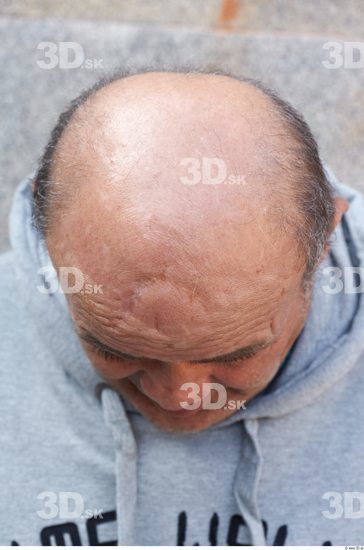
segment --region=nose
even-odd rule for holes
[[[159,405],[162,408],[169,411],[180,411],[184,409],[182,403],[187,402],[189,405],[194,404],[194,408],[198,408],[199,401],[198,396],[202,396],[202,385],[210,380],[210,376],[207,365],[194,365],[184,362],[180,363],[165,363],[156,369],[140,373],[139,380],[140,386],[144,394]]]

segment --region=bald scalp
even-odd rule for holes
[[[197,213],[202,217],[205,205],[217,207],[217,213],[225,214],[223,206],[229,207],[229,216],[237,198],[244,198],[245,210],[285,204],[287,212],[293,204],[289,199],[290,181],[283,169],[288,153],[280,142],[285,140],[283,130],[269,99],[259,90],[250,85],[223,76],[211,75],[184,75],[173,73],[155,73],[135,76],[113,82],[93,95],[75,113],[60,140],[53,157],[51,177],[58,185],[59,201],[66,200],[70,207],[79,208],[75,199],[81,186],[86,186],[89,193],[99,193],[99,201],[104,193],[119,193],[124,215],[135,197],[138,204],[148,200],[148,206],[157,201],[156,217],[165,207],[170,215],[175,210],[173,199],[202,204]],[[189,168],[202,172],[204,159],[223,163],[228,175],[237,176],[237,185],[204,185],[201,173],[201,185],[188,185]],[[168,195],[168,200],[160,202],[159,192]],[[280,220],[281,215],[271,222]]]
[[[183,250],[192,249],[196,234],[208,228],[206,239],[200,239],[197,247],[208,246],[208,241],[219,236],[219,231],[230,224],[232,236],[240,224],[254,223],[256,231],[273,227],[278,239],[291,234],[291,248],[299,261],[299,251],[303,252],[301,264],[306,263],[311,272],[328,237],[333,212],[331,192],[321,167],[315,143],[310,133],[302,136],[302,119],[281,100],[255,84],[220,75],[165,73],[141,74],[113,80],[92,91],[72,112],[38,173],[35,184],[35,212],[39,214],[38,225],[45,235],[66,222],[69,215],[77,216],[81,208],[80,197],[87,211],[87,200],[98,201],[104,214],[122,218],[127,232],[133,223],[151,238],[168,239],[174,234],[179,241],[184,243]],[[188,159],[201,163],[204,158],[217,158],[223,161],[229,174],[241,176],[242,185],[183,185],[183,162]],[[324,217],[325,225],[316,219],[320,215]]]

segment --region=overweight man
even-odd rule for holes
[[[218,74],[151,72],[105,79],[73,101],[55,127],[35,175],[24,180],[15,193],[10,218],[11,250],[0,257],[0,367],[1,459],[0,478],[0,544],[10,545],[362,545],[364,533],[364,354],[364,312],[361,277],[364,254],[364,208],[361,194],[338,182],[322,165],[315,140],[303,119],[292,107],[258,82]]]

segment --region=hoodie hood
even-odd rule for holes
[[[224,421],[208,430],[222,430],[233,424],[239,424],[244,434],[242,453],[234,478],[234,497],[246,522],[252,545],[266,545],[266,529],[261,516],[258,495],[264,458],[260,442],[259,427],[262,419],[283,417],[305,407],[315,401],[348,374],[363,353],[364,341],[364,307],[361,293],[327,293],[323,287],[328,284],[327,268],[363,267],[364,231],[362,227],[363,201],[360,193],[340,184],[329,171],[329,177],[337,194],[346,197],[351,207],[336,230],[332,249],[316,273],[311,308],[304,328],[274,379],[264,391],[249,402],[246,408],[238,411]],[[111,431],[114,445],[117,500],[118,545],[131,545],[135,543],[135,520],[137,512],[138,472],[138,446],[130,417],[138,412],[102,381],[85,354],[74,330],[64,295],[60,293],[44,294],[33,290],[38,286],[44,286],[43,266],[53,268],[53,280],[56,281],[56,275],[45,246],[32,225],[32,201],[31,176],[19,185],[14,198],[10,219],[10,238],[15,257],[15,274],[19,291],[19,300],[23,307],[25,320],[33,339],[46,341],[47,352],[56,358],[57,368],[63,369],[84,391],[97,395],[102,406],[105,423]]]

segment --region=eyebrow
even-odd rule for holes
[[[258,352],[272,344],[273,340],[261,341],[244,347],[224,355],[217,356],[212,358],[196,360],[191,360],[188,362],[201,364],[206,363],[216,363],[227,362],[231,360],[248,358],[258,353]],[[131,355],[112,348],[98,340],[97,338],[85,331],[76,331],[80,338],[101,352],[105,352],[120,358],[130,360],[146,360],[149,358]]]

